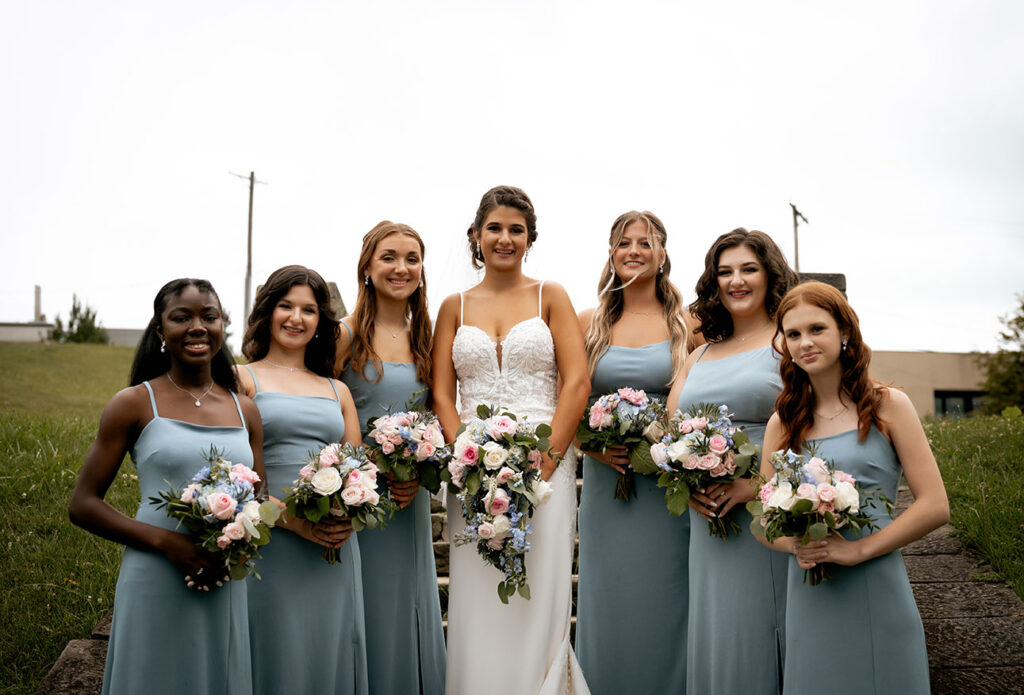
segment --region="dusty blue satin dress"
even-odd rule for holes
[[[224,587],[201,593],[187,589],[181,572],[160,554],[125,547],[118,578],[102,691],[105,695],[166,695],[195,694],[248,695],[252,693],[245,582],[231,580]],[[148,500],[172,484],[181,489],[206,464],[203,456],[213,444],[230,461],[252,466],[253,458],[242,412],[236,397],[240,426],[207,426],[161,417],[149,382],[143,382],[150,395],[153,418],[141,432],[131,452],[139,480],[141,503],[134,518],[153,526],[188,533]]]
[[[270,544],[261,549],[262,559],[256,565],[263,579],[248,578],[249,619],[253,672],[253,691],[258,695],[274,695],[279,693],[368,694],[368,679],[359,540],[354,533],[340,550],[340,562],[331,565],[322,558],[323,547],[282,528],[275,530]],[[309,453],[344,438],[345,424],[338,399],[259,391],[258,381],[250,369],[257,392],[254,400],[260,412],[264,430],[264,456],[268,493],[281,498],[309,459]]]
[[[805,693],[868,694],[925,694],[930,692],[929,670],[922,623],[899,549],[852,567],[828,565],[832,577],[815,587],[803,583],[804,573],[793,556],[789,558],[784,693],[796,695]],[[873,426],[864,442],[859,442],[856,430],[812,441],[821,457],[834,460],[836,467],[855,477],[862,491],[877,489],[895,502],[902,466],[891,443]],[[880,503],[877,508],[863,507],[881,528],[893,521]],[[834,676],[823,682],[823,668],[832,670]],[[853,531],[842,534],[851,540],[859,536]]]
[[[385,527],[359,532],[367,626],[367,651],[370,674],[370,692],[374,695],[441,695],[445,686],[445,648],[433,548],[429,493],[422,488],[409,506],[396,512]],[[410,397],[425,387],[417,378],[415,363],[383,362],[383,377],[375,384],[372,379],[378,374],[372,362],[366,365],[367,379],[346,368],[341,379],[350,389],[360,418],[363,437],[367,434],[366,421],[373,416],[406,410]]]
[[[579,570],[575,651],[592,695],[628,693],[685,693],[686,684],[686,642],[688,591],[688,559],[690,520],[687,514],[676,518],[667,511],[663,490],[656,486],[656,477],[634,475],[636,497],[627,502],[613,498],[618,472],[588,456],[583,459],[584,479],[579,514]],[[625,386],[643,390],[651,397],[666,399],[666,384],[672,377],[671,343],[666,341],[635,348],[610,346],[598,363],[593,375],[591,400]]]
[[[785,644],[784,635],[788,557],[763,546],[748,532],[752,516],[739,504],[728,514],[742,529],[725,540],[708,534],[708,522],[692,510],[689,560],[690,592],[687,651],[688,693],[733,693],[774,695],[780,691]],[[751,441],[759,445],[781,387],[777,356],[771,345],[706,362],[703,352],[690,369],[677,405],[682,410],[700,401],[728,405],[736,426],[743,426]]]

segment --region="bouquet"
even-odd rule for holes
[[[888,513],[892,514],[892,502],[878,491],[863,492],[858,489],[855,478],[840,470],[836,470],[833,462],[828,462],[817,456],[814,450],[806,454],[797,454],[790,450],[780,451],[771,454],[770,460],[775,470],[774,476],[760,488],[759,499],[748,503],[747,508],[755,518],[750,525],[752,532],[770,541],[789,536],[799,537],[801,544],[825,538],[830,532],[843,528],[849,528],[859,532],[863,527],[872,530],[877,528],[870,516],[862,511],[861,498],[865,500],[864,507],[874,507],[876,497],[886,505]],[[830,577],[825,563],[818,565],[804,572],[804,582],[816,586]]]
[[[331,443],[318,452],[311,452],[308,463],[300,470],[299,478],[286,488],[284,501],[289,515],[303,518],[315,524],[328,515],[349,517],[354,530],[358,532],[366,528],[373,528],[387,520],[393,511],[394,503],[377,493],[377,466],[369,460],[365,449],[348,444]],[[323,558],[333,565],[340,559],[339,548],[325,548]]]
[[[666,488],[665,498],[668,509],[674,516],[679,516],[686,510],[692,490],[716,483],[732,481],[746,474],[760,450],[743,431],[732,426],[732,416],[726,406],[701,403],[690,407],[685,413],[678,412],[670,419],[668,430],[661,441],[651,447],[651,457],[662,471],[658,481],[659,487]],[[741,530],[739,525],[727,517],[717,516],[709,522],[709,534],[723,538]]]
[[[257,496],[254,486],[260,479],[256,472],[243,464],[231,464],[213,445],[202,457],[207,462],[180,492],[168,482],[170,489],[158,492],[158,496],[149,500],[159,508],[166,508],[168,516],[177,520],[196,536],[200,546],[206,550],[223,556],[224,563],[232,579],[241,580],[251,573],[258,579],[253,560],[260,557],[258,549],[270,541],[271,530],[280,515],[280,508],[263,495]]]
[[[500,570],[505,577],[497,586],[498,596],[504,604],[517,593],[528,601],[530,596],[524,558],[530,547],[529,537],[533,525],[527,522],[535,507],[550,498],[552,488],[540,475],[542,452],[549,448],[550,427],[544,423],[534,427],[509,412],[494,412],[484,404],[477,408],[478,417],[460,427],[445,477],[456,489],[466,527],[452,538],[456,546],[476,542],[478,552],[485,561]]]
[[[613,498],[627,501],[636,494],[632,473],[647,474],[657,473],[658,469],[650,455],[651,445],[661,439],[665,431],[663,422],[667,414],[665,406],[657,399],[649,399],[643,390],[621,388],[616,391],[602,396],[585,412],[579,424],[576,435],[582,450],[606,453],[608,446],[624,446],[629,450],[630,467],[619,476]]]
[[[418,480],[421,486],[433,494],[440,490],[441,474],[451,456],[451,448],[445,444],[441,427],[435,414],[427,411],[411,409],[405,411],[372,418],[367,423],[368,437],[376,443],[370,446],[370,454],[381,472],[392,474],[397,481]]]

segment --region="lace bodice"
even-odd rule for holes
[[[458,379],[461,403],[460,419],[464,422],[475,416],[477,405],[501,406],[536,423],[550,422],[555,410],[557,394],[557,367],[552,336],[547,325],[541,317],[535,316],[514,325],[501,343],[501,362],[499,366],[497,344],[479,327],[464,324],[459,326],[452,345],[452,357]]]

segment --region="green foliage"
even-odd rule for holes
[[[975,552],[997,572],[1019,596],[1024,597],[1024,545],[1020,543],[1024,529],[1024,418],[978,417],[966,419],[925,419],[924,426],[941,471],[950,503],[952,524],[960,541],[969,549]]]
[[[60,343],[92,343],[107,344],[109,340],[107,331],[96,322],[96,311],[86,305],[82,305],[77,299],[77,295],[73,295],[73,302],[66,329],[59,315],[55,318],[55,325],[49,334],[49,341]]]
[[[986,374],[981,387],[987,392],[983,402],[983,411],[988,414],[996,414],[1008,407],[1024,405],[1024,294],[1017,296],[1020,303],[1013,315],[1000,318],[1005,328],[999,334],[1000,349],[994,353],[977,355],[978,364]]]
[[[1001,411],[1000,415],[1004,418],[1018,418],[1022,417],[1022,411],[1020,407],[1014,406],[1008,406]]]

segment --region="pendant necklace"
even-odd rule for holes
[[[201,407],[201,398],[206,397],[210,392],[215,384],[215,381],[211,381],[210,385],[206,389],[200,396],[197,396],[191,392],[177,385],[168,372],[166,375],[171,384],[178,390],[186,393],[196,400],[194,403],[195,407]]]
[[[408,322],[401,326],[393,332],[388,328],[379,322],[374,322],[376,326],[383,328],[385,332],[389,333],[393,339],[397,339],[398,334],[408,329]]]
[[[273,366],[278,368],[287,370],[292,373],[296,371],[309,371],[305,366],[295,367],[291,367],[283,365],[276,363],[265,357],[262,360]]]
[[[842,405],[841,409],[836,412],[831,416],[820,413],[816,411],[813,413],[817,416],[819,416],[831,421],[847,410],[847,405]]]

